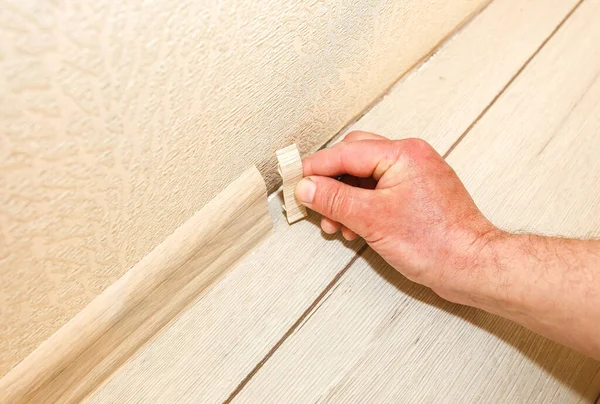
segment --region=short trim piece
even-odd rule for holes
[[[302,161],[296,143],[275,152],[278,160],[278,170],[283,179],[283,185],[284,207],[287,215],[288,223],[291,224],[307,216],[307,212],[305,207],[298,202],[294,194],[296,185],[303,177],[303,172]]]

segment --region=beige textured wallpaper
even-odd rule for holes
[[[211,2],[188,0],[120,1],[0,0],[0,377],[181,224],[251,163],[257,164],[271,188],[276,185],[274,150],[295,141],[306,154],[330,138],[487,0],[398,0],[260,1],[224,0]]]

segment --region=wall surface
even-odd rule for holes
[[[126,271],[252,163],[258,166],[272,189],[276,184],[274,150],[296,141],[303,153],[316,150],[384,91],[488,0],[447,0],[257,1],[224,0],[210,3],[190,0],[55,2],[48,0],[0,1],[0,265],[0,377]]]

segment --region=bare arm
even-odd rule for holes
[[[497,228],[484,217],[455,173],[431,146],[419,139],[391,141],[380,136],[363,132],[353,132],[337,145],[308,157],[303,161],[305,178],[296,188],[296,196],[308,207],[323,215],[321,226],[325,232],[334,233],[340,230],[348,240],[360,236],[391,265],[408,278],[431,288],[442,297],[457,303],[473,306],[515,321],[539,333],[600,360],[600,241],[588,241],[510,234]]]
[[[487,257],[482,269],[490,280],[489,289],[475,299],[475,306],[519,323],[536,332],[597,359],[600,359],[600,240],[577,240],[545,237],[534,235],[515,235],[504,233],[490,243],[486,253]]]

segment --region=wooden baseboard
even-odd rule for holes
[[[263,239],[272,230],[272,221],[268,211],[265,182],[257,169],[253,166],[244,173],[103,293],[0,380],[1,403],[27,402],[73,402],[82,400],[99,386],[131,356],[169,324],[219,277],[226,272]]]

